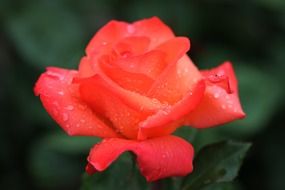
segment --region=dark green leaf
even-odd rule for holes
[[[214,183],[228,182],[233,180],[237,175],[243,159],[246,153],[250,147],[250,143],[242,143],[230,141],[226,141],[228,142],[223,142],[207,146],[200,151],[194,161],[194,172],[185,178],[184,184],[182,188],[184,190],[197,190],[207,186]]]

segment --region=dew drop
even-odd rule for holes
[[[153,104],[160,104],[159,100],[158,100],[155,98],[154,98],[151,100]]]
[[[85,123],[86,121],[83,119],[80,120],[81,123]]]
[[[64,95],[64,92],[63,91],[59,91],[58,94],[62,96]]]
[[[219,93],[215,93],[214,96],[214,98],[217,98],[215,99],[219,98]]]
[[[64,109],[69,110],[70,110],[70,111],[74,109],[74,106],[70,105],[68,106]]]
[[[52,104],[57,107],[58,105],[59,107],[59,103],[56,101],[55,100]]]
[[[180,76],[182,73],[180,69],[178,69],[177,72],[178,75]]]
[[[67,121],[68,119],[68,114],[64,113],[63,112],[62,117],[63,121]]]
[[[225,111],[226,107],[223,103],[222,108],[223,109],[224,109]]]
[[[80,127],[80,124],[76,124],[76,127]]]
[[[132,34],[133,33],[135,32],[135,28],[131,25],[128,25],[127,28],[128,33]]]

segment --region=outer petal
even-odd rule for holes
[[[156,100],[153,100],[146,97],[140,95],[134,92],[131,92],[121,88],[112,82],[113,81],[103,79],[101,76],[95,75],[93,77],[79,81],[80,85],[80,94],[82,99],[95,111],[101,114],[112,123],[109,123],[116,128],[120,133],[129,138],[136,139],[138,130],[138,123],[146,118],[150,114],[154,113],[163,106]]]
[[[173,176],[184,176],[190,173],[193,168],[192,163],[194,152],[192,146],[186,141],[180,138],[173,136],[165,136],[163,137],[155,138],[143,141],[134,141],[116,138],[108,139],[104,139],[101,143],[94,146],[91,150],[88,159],[87,172],[91,174],[91,173],[104,170],[125,151],[131,151],[137,155],[137,160],[139,168],[142,174],[146,177],[147,181],[154,181],[163,178]]]
[[[214,126],[222,124],[238,119],[245,117],[245,114],[242,109],[239,100],[238,93],[237,82],[231,63],[225,61],[225,63],[209,71],[204,71],[202,72],[206,79],[210,78],[209,82],[208,82],[204,98],[198,106],[193,112],[189,114],[185,124],[198,128],[205,128]],[[221,79],[221,83],[211,79],[212,75],[217,76],[227,76],[225,77],[220,77],[228,79],[227,85],[225,85],[225,81]]]
[[[35,86],[34,90],[36,95],[39,95],[43,105],[47,111],[56,122],[70,135],[84,135],[88,136],[111,137],[118,137],[119,135],[96,116],[90,108],[83,102],[78,98],[78,85],[72,84],[72,81],[75,76],[77,76],[77,72],[75,71],[51,67],[47,69],[47,71],[41,75]]]

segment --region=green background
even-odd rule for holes
[[[122,20],[131,22],[139,19],[157,16],[172,28],[177,35],[190,37],[191,43],[191,49],[189,54],[199,68],[204,69],[214,67],[226,60],[232,60],[239,80],[241,101],[248,118],[221,127],[200,131],[183,128],[177,133],[184,134],[192,141],[197,151],[202,147],[207,144],[225,139],[235,139],[254,143],[240,171],[240,175],[236,180],[236,188],[248,190],[256,189],[261,190],[285,190],[285,158],[284,90],[285,50],[285,0],[249,0],[245,1],[229,0],[158,0],[154,1],[116,0],[83,0],[79,1],[57,0],[0,0],[0,151],[0,163],[1,168],[0,189],[79,189],[85,164],[89,149],[99,139],[79,137],[70,138],[55,124],[42,107],[38,98],[33,95],[33,85],[46,66],[58,66],[66,68],[75,68],[84,52],[84,48],[90,39],[99,28],[112,19]],[[111,175],[120,175],[120,171]]]

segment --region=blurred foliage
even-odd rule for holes
[[[84,48],[90,39],[99,28],[111,19],[130,21],[153,16],[158,16],[174,29],[176,34],[191,37],[191,49],[189,54],[199,68],[205,69],[213,67],[226,60],[232,60],[239,80],[240,95],[247,118],[221,127],[204,130],[197,130],[184,127],[175,133],[193,142],[197,152],[209,143],[230,139],[253,141],[253,147],[241,170],[236,184],[222,183],[203,188],[212,190],[219,189],[238,189],[281,190],[285,189],[284,177],[285,166],[284,137],[285,131],[283,119],[284,103],[281,98],[284,97],[285,43],[285,0],[251,0],[245,1],[223,0],[182,0],[178,1],[170,0],[141,1],[127,0],[123,1],[115,0],[86,0],[78,1],[58,0],[54,1],[48,0],[0,0],[0,124],[1,172],[0,185],[1,189],[79,189],[81,177],[86,161],[88,151],[98,139],[81,137],[77,138],[70,138],[62,132],[59,128],[50,118],[42,107],[38,98],[34,97],[32,90],[36,79],[46,66],[58,66],[68,68],[75,68],[84,52]],[[109,184],[108,179],[112,178],[113,171],[120,174],[113,177],[120,181],[129,172],[133,172],[131,156],[127,153],[105,173],[86,178],[83,189],[88,189],[88,180],[91,184],[97,181],[102,190],[103,185],[111,188],[119,184]],[[172,182],[166,179],[163,183],[178,187],[181,180],[177,179]],[[138,188],[147,189],[145,182],[142,177]],[[129,184],[135,190],[138,184]],[[108,181],[101,181],[102,177]],[[127,168],[121,171],[120,167]]]

